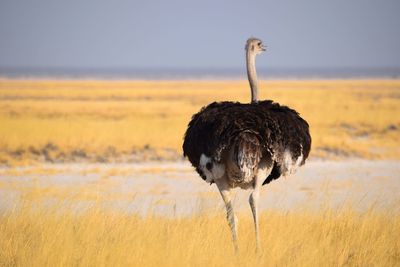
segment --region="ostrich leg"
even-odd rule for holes
[[[258,252],[260,248],[259,228],[258,209],[259,192],[260,188],[259,187],[255,187],[253,191],[250,195],[249,199],[249,203],[251,207],[252,212],[254,221],[255,232],[256,242],[256,248]]]
[[[231,230],[232,238],[235,250],[235,252],[238,252],[237,235],[237,226],[238,222],[233,210],[232,195],[232,191],[225,179],[225,176],[220,179],[216,179],[215,181],[226,207],[228,224],[229,224]]]
[[[267,176],[271,173],[272,169],[273,168],[268,168],[266,162],[262,162],[259,167],[259,169],[256,176],[255,177],[253,190],[250,195],[249,199],[249,203],[252,211],[254,223],[255,230],[256,246],[256,250],[259,251],[261,247],[260,248],[259,226],[258,208],[260,191],[263,182]]]

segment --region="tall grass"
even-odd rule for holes
[[[235,255],[226,221],[222,212],[217,214],[199,214],[188,217],[174,217],[170,218],[150,216],[144,217],[94,208],[79,212],[71,208],[62,207],[57,210],[30,205],[0,214],[0,266],[150,266],[395,266],[400,264],[400,214],[377,213],[372,209],[362,214],[355,212],[350,208],[335,211],[327,209],[316,212],[295,211],[286,213],[278,212],[266,212],[261,215],[262,248],[260,254],[255,252],[255,243],[251,217],[239,215],[239,254]]]

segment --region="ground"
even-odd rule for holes
[[[0,248],[0,266],[108,265],[165,266],[212,265],[263,266],[395,266],[400,264],[400,174],[400,80],[294,81],[265,81],[261,83],[261,98],[269,98],[295,108],[309,122],[313,141],[311,154],[305,165],[294,175],[276,180],[261,189],[261,237],[263,250],[255,255],[255,242],[247,193],[239,190],[234,202],[239,216],[239,255],[235,256],[225,215],[223,203],[215,186],[205,183],[181,155],[182,136],[192,115],[204,105],[216,100],[249,101],[248,84],[244,81],[58,81],[0,80]]]

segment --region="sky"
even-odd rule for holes
[[[116,0],[112,1],[100,0],[0,0],[0,67],[101,68],[191,68],[239,68],[244,66],[244,48],[246,39],[252,36],[260,38],[268,47],[267,53],[257,58],[257,65],[261,67],[282,68],[359,68],[400,67],[400,0],[342,0],[328,1],[324,0],[236,1],[204,0],[200,1],[178,0],[156,0],[140,1]]]

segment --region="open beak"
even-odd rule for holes
[[[261,45],[261,49],[262,51],[266,51],[267,46]]]

